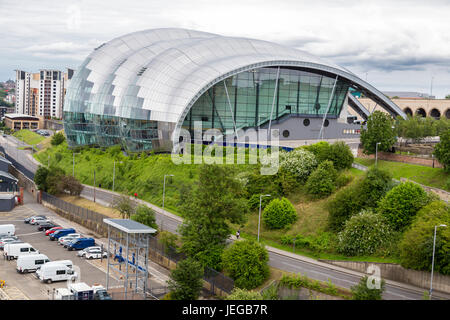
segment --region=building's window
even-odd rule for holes
[[[282,136],[286,138],[289,137],[290,133],[288,130],[284,130],[282,134],[284,135]]]
[[[304,127],[305,126],[309,126],[310,124],[310,120],[308,119],[304,119],[303,122]]]
[[[324,127],[328,127],[329,125],[329,120],[327,119],[325,119],[324,123]]]

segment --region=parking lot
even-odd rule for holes
[[[43,231],[37,231],[37,226],[26,224],[23,221],[24,218],[35,215],[43,214],[49,219],[65,228],[70,227],[75,228],[76,232],[82,234],[87,237],[94,237],[88,230],[60,217],[55,213],[44,207],[36,203],[30,201],[28,204],[14,208],[12,212],[0,212],[0,224],[14,224],[16,229],[16,234],[22,241],[30,244],[41,253],[46,254],[51,261],[60,260],[71,260],[75,266],[79,266],[80,272],[79,280],[91,286],[95,284],[100,284],[106,287],[106,259],[101,263],[100,259],[96,260],[87,260],[77,256],[77,251],[69,251],[65,249],[55,241],[50,241]],[[35,277],[35,272],[23,274],[16,272],[16,260],[8,261],[3,258],[3,251],[0,251],[0,280],[6,280],[6,285],[5,292],[13,299],[23,299],[44,300],[49,299],[54,288],[59,288],[66,287],[66,281],[56,282],[50,284],[44,283]],[[109,286],[111,288],[123,286],[123,281],[119,281],[118,275],[110,275]],[[155,269],[152,275],[157,274],[156,278],[152,279],[153,283],[156,279],[159,284],[164,282],[165,274],[159,274]]]

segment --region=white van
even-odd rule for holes
[[[69,289],[65,288],[59,288],[55,290],[54,293],[53,299],[56,300],[75,300],[75,296],[74,295]]]
[[[73,268],[73,264],[71,260],[55,260],[57,261],[52,261],[45,264],[48,265],[59,265],[61,264],[66,266],[71,269]]]
[[[6,260],[10,260],[15,259],[19,256],[22,255],[39,254],[39,251],[35,249],[28,243],[10,243],[5,245],[4,250],[4,254],[6,258]]]
[[[35,254],[31,255],[22,255],[18,256],[17,260],[17,264],[16,268],[17,272],[21,273],[25,273],[35,271],[40,268],[43,264],[50,262],[49,258],[45,255],[43,254]]]
[[[15,235],[15,228],[14,224],[2,224],[4,225],[0,225],[0,235],[8,235],[10,236]]]
[[[40,268],[36,271],[36,277],[40,279],[43,282],[51,283],[55,281],[65,281],[71,279],[76,279],[78,275],[75,271],[63,264],[54,264],[50,262],[45,264]]]

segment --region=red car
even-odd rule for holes
[[[48,236],[56,231],[60,229],[62,229],[62,227],[54,227],[50,229],[45,232],[45,235]]]

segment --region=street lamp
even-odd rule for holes
[[[382,143],[381,142],[377,142],[376,145],[376,155],[375,166],[377,166],[377,155],[378,145]]]
[[[430,290],[429,295],[431,301],[432,293],[432,287],[433,279],[434,265],[435,247],[436,237],[436,233],[437,227],[447,227],[447,225],[443,224],[442,224],[438,226],[436,225],[434,229],[434,234],[433,249],[432,264],[431,277],[430,286]]]
[[[79,153],[73,153],[73,178],[74,176],[74,166],[75,160],[74,162],[75,157],[74,159],[75,154],[81,154]]]
[[[166,177],[169,176],[175,176],[171,174],[169,175],[164,175],[164,179],[163,194],[163,199],[162,208],[164,211],[164,207],[165,193],[165,185]]]
[[[261,213],[262,197],[268,197],[272,196],[269,194],[265,194],[267,195],[260,195],[260,204],[259,209],[258,226],[258,231],[257,240],[259,243],[260,229],[260,225]]]
[[[114,193],[115,181],[115,168],[116,162],[114,159],[114,163],[113,176],[113,181],[112,190]],[[123,163],[121,160],[119,163]]]

